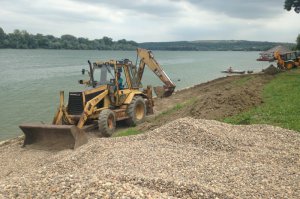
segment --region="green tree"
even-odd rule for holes
[[[67,35],[62,35],[61,37],[62,43],[62,47],[65,49],[79,49],[79,45],[78,41],[76,37],[72,35],[66,34]]]
[[[297,13],[300,13],[300,0],[285,0],[284,9],[287,9],[285,10],[289,11],[293,8],[295,9],[293,10]]]
[[[20,48],[20,44],[22,39],[22,34],[20,30],[16,29],[13,33],[9,33],[8,35],[9,45],[6,47],[13,48]]]
[[[35,35],[30,34],[28,40],[28,48],[30,49],[34,49],[38,48],[38,42]]]
[[[296,49],[299,50],[300,50],[300,34],[298,34],[298,36],[296,40]]]
[[[61,38],[63,40],[65,40],[73,42],[77,41],[77,38],[76,37],[72,35],[66,34],[67,35],[62,35]]]
[[[0,27],[0,38],[1,40],[5,38],[6,35],[3,29]]]
[[[4,46],[4,41],[6,37],[6,35],[2,28],[0,26],[0,48],[3,48]]]
[[[28,32],[24,30],[23,29],[20,33],[20,35],[19,48],[26,49],[28,48],[28,44],[30,36]]]
[[[86,38],[80,37],[78,38],[79,48],[79,49],[86,50],[90,49],[90,44],[89,46],[90,41]]]
[[[112,38],[110,38],[105,36],[101,39],[103,40],[105,45],[109,46],[113,44]]]
[[[42,34],[36,34],[35,38],[36,42],[37,40],[38,48],[48,48],[49,46],[49,41],[47,37]]]

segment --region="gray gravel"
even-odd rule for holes
[[[20,147],[22,141],[20,138],[4,145],[0,146],[0,198],[113,198],[299,198],[300,192],[300,133],[276,127],[264,125],[235,126],[210,120],[200,120],[189,118],[182,118],[153,131],[134,136],[115,138],[90,138],[89,143],[75,150],[51,151],[46,151]]]

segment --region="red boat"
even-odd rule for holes
[[[255,60],[260,61],[270,61],[268,62],[274,61],[274,57],[264,56],[262,56],[257,59]]]

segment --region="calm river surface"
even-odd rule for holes
[[[21,134],[18,125],[22,123],[31,122],[41,122],[50,123],[58,106],[59,98],[59,91],[64,89],[66,98],[69,91],[78,91],[85,88],[77,83],[79,79],[88,79],[80,73],[82,68],[88,68],[87,59],[92,61],[129,58],[135,62],[136,58],[136,51],[98,51],[66,50],[8,50],[0,49],[0,122],[0,140],[11,138]],[[226,69],[230,66],[237,70],[252,70],[257,72],[267,67],[270,63],[263,63],[255,61],[259,52],[237,52],[227,51],[223,52],[181,51],[153,51],[156,59],[163,67],[165,71],[180,89],[220,77],[225,75],[219,72]],[[150,71],[146,69],[143,79],[144,87],[148,84],[155,86],[162,84],[158,78]]]

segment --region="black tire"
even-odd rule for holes
[[[112,110],[108,109],[101,111],[100,115],[99,113],[98,123],[98,127],[101,134],[106,137],[110,137],[114,133],[116,126],[116,118],[115,114]]]
[[[126,120],[127,125],[132,126],[136,126],[136,125],[141,123],[144,122],[146,113],[146,105],[144,99],[140,96],[135,96],[132,101],[129,105],[127,109],[127,114],[129,117],[130,118]]]

